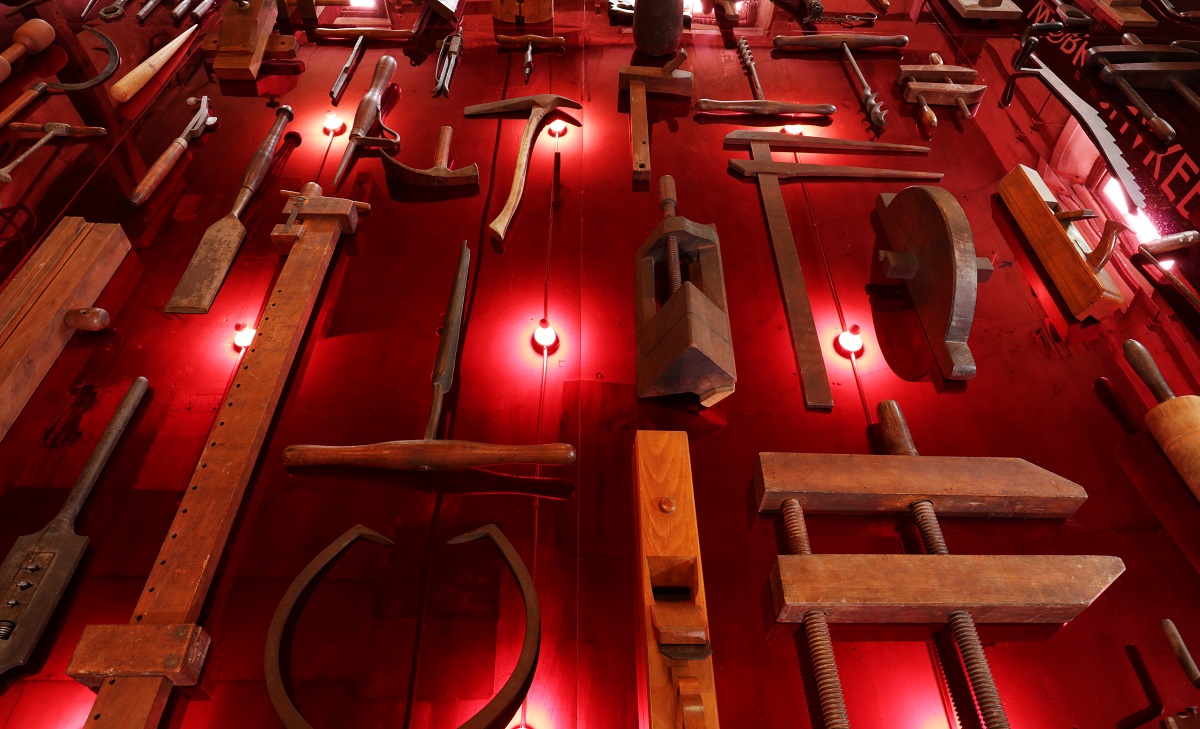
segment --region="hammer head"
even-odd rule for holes
[[[544,109],[548,113],[559,108],[583,109],[581,104],[568,98],[552,94],[540,94],[503,100],[470,106],[464,109],[464,116],[475,116],[526,110],[538,108]]]
[[[384,162],[386,174],[391,178],[405,185],[414,186],[442,187],[463,186],[477,184],[479,175],[477,164],[472,164],[468,167],[452,170],[443,165],[423,170],[412,168],[399,162],[393,157],[385,152],[381,156]]]

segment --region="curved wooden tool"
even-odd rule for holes
[[[519,111],[529,111],[529,116],[520,140],[511,191],[503,208],[496,218],[489,225],[489,231],[496,240],[503,241],[522,198],[527,171],[532,149],[538,129],[545,116],[560,108],[583,109],[581,104],[568,98],[551,94],[541,94],[469,106],[463,110],[464,116],[470,117]]]
[[[100,38],[108,55],[108,62],[96,77],[80,83],[39,82],[32,85],[11,104],[0,113],[0,128],[6,126],[25,108],[44,93],[81,91],[97,86],[113,75],[121,60],[116,46],[109,37],[92,27],[85,27],[84,30],[92,33]]]
[[[916,186],[907,188],[898,194],[882,194],[877,197],[876,210],[893,250],[884,250],[879,253],[889,278],[904,279],[942,375],[947,379],[966,380],[975,377],[976,365],[967,343],[974,316],[978,283],[991,274],[992,267],[988,260],[976,257],[973,237],[966,215],[952,194],[939,187]]]
[[[626,66],[619,69],[620,89],[629,91],[633,177],[635,181],[648,182],[651,172],[649,124],[647,113],[647,93],[653,93],[677,95],[691,97],[693,88],[693,74],[677,69],[687,57],[686,50],[680,49],[670,61],[662,67]]]
[[[466,167],[453,170],[449,168],[450,156],[449,148],[453,132],[450,126],[441,126],[435,152],[434,167],[427,169],[415,169],[403,164],[385,152],[381,156],[383,160],[385,173],[391,178],[403,184],[412,186],[453,187],[478,184],[478,166],[474,163]]]
[[[1200,500],[1200,397],[1192,395],[1176,396],[1161,373],[1149,352],[1140,342],[1131,339],[1124,342],[1124,355],[1136,374],[1151,391],[1159,403],[1146,414],[1145,421],[1147,427],[1181,478],[1196,497]]]

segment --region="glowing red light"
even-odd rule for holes
[[[803,129],[802,125],[797,124],[793,125],[786,125],[781,129],[785,133],[799,136],[803,134]]]
[[[340,134],[345,128],[345,122],[332,111],[328,111],[325,120],[323,128],[326,134],[335,135]]]
[[[538,348],[549,350],[553,348],[558,344],[558,336],[554,330],[546,319],[542,319],[533,334],[533,339]]]
[[[234,347],[240,350],[249,346],[253,342],[256,329],[247,327],[243,324],[240,324],[235,327],[236,332],[233,339],[233,343]]]
[[[554,121],[549,125],[548,130],[551,136],[556,137],[562,137],[567,133],[568,127],[567,123],[560,119]]]
[[[847,330],[839,334],[835,343],[835,348],[844,356],[851,357],[859,355],[864,350],[864,343],[862,338],[859,333],[859,327],[856,325]]]

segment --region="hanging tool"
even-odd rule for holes
[[[178,24],[186,18],[196,0],[180,0],[173,8],[170,15],[173,22]]]
[[[549,94],[541,94],[469,106],[463,110],[464,116],[468,117],[528,110],[529,114],[519,145],[511,190],[503,209],[489,225],[489,232],[496,239],[502,242],[522,197],[529,162],[537,131],[545,116],[561,108],[582,109],[582,105],[565,97]]]
[[[466,293],[470,252],[464,240],[460,255],[454,284],[442,328],[432,379],[433,395],[427,423],[422,440],[396,441],[363,446],[331,446],[291,445],[284,448],[283,459],[286,466],[323,466],[340,465],[421,471],[472,468],[483,466],[510,464],[570,465],[576,459],[575,448],[566,444],[516,446],[437,439],[444,398],[452,387]],[[524,493],[523,484],[529,482],[541,493],[540,479],[485,472],[503,486],[500,490],[505,493]]]
[[[680,48],[673,58],[660,68],[651,66],[626,66],[619,69],[620,89],[628,89],[629,99],[633,180],[647,183],[651,175],[650,130],[647,109],[647,93],[687,96],[690,101],[693,89],[693,73],[677,70],[687,56],[686,50]]]
[[[1200,54],[1194,49],[1183,45],[1143,44],[1138,36],[1132,33],[1122,35],[1122,45],[1108,46],[1094,46],[1087,51],[1088,64],[1101,68],[1100,77],[1106,83],[1117,86],[1150,123],[1153,132],[1167,143],[1173,139],[1174,131],[1168,123],[1157,116],[1132,88],[1172,89],[1195,110],[1200,111],[1200,96],[1189,87],[1200,80]],[[1134,102],[1135,97],[1141,106]]]
[[[354,71],[361,60],[365,49],[366,35],[359,35],[345,64],[339,72],[329,93],[333,107],[337,106]]]
[[[507,35],[496,35],[495,40],[500,47],[515,48],[524,48],[524,80],[527,85],[532,72],[534,48],[540,49],[562,51],[565,47],[565,38],[560,36],[549,37],[536,35],[511,36]]]
[[[865,49],[881,47],[905,47],[909,39],[904,35],[887,36],[846,34],[823,34],[804,36],[776,36],[773,41],[774,47],[779,50],[789,50],[797,48],[834,49],[840,48],[861,88],[860,101],[873,124],[882,128],[886,123],[886,112],[883,108],[878,94],[870,88],[850,49]]]
[[[400,138],[398,133],[386,126],[382,118],[382,97],[396,70],[397,64],[392,56],[386,55],[381,57],[377,63],[370,87],[359,102],[350,130],[347,143],[341,160],[334,177],[333,186],[337,187],[359,147],[378,148],[394,148],[399,146]],[[378,137],[368,136],[368,133],[377,123],[383,136]]]
[[[139,24],[144,24],[152,12],[161,4],[162,0],[147,0],[147,2],[140,8],[135,17]]]
[[[185,129],[167,148],[152,165],[130,196],[130,202],[135,207],[141,206],[154,192],[163,180],[168,175],[189,145],[190,140],[198,138],[217,122],[217,117],[210,115],[209,97],[204,96],[199,99],[192,97],[187,100],[188,105],[198,106],[197,111]]]
[[[1159,402],[1145,416],[1146,426],[1178,474],[1196,498],[1200,500],[1200,397],[1193,395],[1176,396],[1162,374],[1148,350],[1138,341],[1131,339],[1125,342],[1123,348],[1125,358],[1134,371]]]
[[[171,298],[163,310],[169,313],[207,313],[221,286],[246,233],[246,229],[240,218],[250,200],[256,193],[272,164],[285,127],[294,117],[291,107],[284,105],[276,109],[276,118],[270,130],[256,151],[244,173],[231,211],[207,229]]]
[[[435,76],[436,84],[431,94],[435,97],[442,95],[449,97],[450,84],[462,50],[463,33],[461,25],[455,32],[442,40],[435,68]]]
[[[1178,250],[1195,245],[1200,239],[1200,232],[1194,230],[1173,234],[1138,246],[1138,252],[1153,264],[1157,270],[1200,312],[1200,298],[1194,290],[1170,270],[1170,261],[1165,264],[1157,259],[1156,254]]]
[[[477,165],[473,163],[467,167],[451,170],[449,166],[449,149],[453,131],[450,126],[442,126],[439,131],[439,135],[436,146],[434,167],[427,169],[418,169],[402,164],[386,152],[382,154],[385,172],[389,177],[407,185],[416,186],[445,187],[457,187],[477,184],[479,176]]]
[[[0,128],[6,126],[23,110],[44,93],[61,92],[65,93],[85,90],[101,84],[113,75],[120,62],[120,57],[114,42],[101,32],[90,27],[85,27],[84,30],[92,33],[101,39],[108,55],[108,63],[97,76],[89,80],[77,83],[37,82],[24,91],[17,99],[0,113]]]
[[[54,29],[48,22],[39,18],[34,18],[25,22],[13,32],[12,44],[0,54],[0,83],[8,79],[11,74],[13,64],[17,63],[23,56],[37,54],[44,50],[52,44],[56,37]]]
[[[36,151],[53,139],[59,137],[98,137],[107,135],[107,131],[104,127],[74,126],[63,123],[34,124],[15,122],[9,125],[10,129],[17,132],[29,132],[33,131],[44,132],[44,136],[18,157],[7,165],[0,169],[0,182],[8,183],[12,182],[11,172]]]
[[[27,663],[69,584],[89,542],[89,537],[75,534],[75,521],[117,444],[136,411],[147,388],[147,378],[139,377],[132,382],[57,515],[39,532],[19,537],[0,567],[0,591],[0,674]]]
[[[1178,11],[1172,3],[1168,0],[1158,0],[1164,10],[1173,17],[1179,20],[1193,22],[1200,22],[1200,11]]]
[[[964,119],[972,119],[973,115],[969,105],[979,104],[987,86],[970,84],[978,75],[974,69],[944,64],[939,54],[933,52],[929,57],[930,65],[901,65],[896,82],[903,86],[905,101],[920,104],[921,118],[927,127],[937,127],[938,119],[930,105],[956,105]]]
[[[1139,56],[1151,50],[1141,46],[1121,46],[1102,46],[1089,48],[1086,57],[1089,65],[1099,68],[1101,80],[1110,85],[1116,86],[1129,103],[1139,111],[1155,136],[1167,144],[1173,143],[1176,137],[1176,132],[1170,123],[1156,113],[1134,88],[1125,74],[1132,74],[1136,77],[1146,77],[1147,65],[1153,69],[1161,69],[1165,64],[1125,64],[1125,68],[1114,66],[1112,60],[1124,55],[1130,60],[1124,51],[1132,51]],[[1178,54],[1186,54],[1186,49],[1172,49]],[[1195,68],[1200,72],[1200,63]]]
[[[143,88],[171,59],[197,29],[199,25],[193,25],[144,61],[110,87],[109,96],[114,105],[127,102]]]
[[[81,13],[80,18],[81,22],[85,20],[95,6],[99,0],[88,0],[84,7]]]
[[[124,16],[125,12],[125,6],[132,0],[116,0],[112,4],[103,8],[99,12],[99,18],[107,22],[112,22]]]
[[[370,210],[365,203],[323,196],[320,186],[310,182],[283,208],[286,216],[299,206],[283,263],[256,325],[255,344],[242,354],[189,480],[185,484],[177,510],[129,621],[121,625],[87,625],[67,669],[67,674],[99,690],[89,715],[88,729],[158,726],[173,685],[195,685],[206,656],[207,635],[197,622],[281,396],[304,337],[340,236],[356,232],[360,210]],[[274,240],[288,231],[282,223],[271,232]]]
[[[744,36],[738,38],[737,47],[741,62],[747,73],[751,84],[753,100],[741,100],[733,101],[701,99],[696,102],[695,107],[700,112],[730,112],[766,115],[801,114],[810,114],[828,116],[836,112],[836,106],[831,104],[805,104],[767,100],[759,81],[752,53],[747,40]]]

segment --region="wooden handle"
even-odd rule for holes
[[[1138,247],[1154,255],[1178,250],[1192,246],[1200,241],[1200,231],[1192,230],[1180,232],[1160,238]]]
[[[131,194],[129,200],[134,207],[139,207],[149,198],[173,168],[187,147],[186,141],[176,138],[155,162]]]
[[[410,441],[396,441],[360,446],[318,446],[304,445],[288,446],[283,453],[283,462],[289,466],[313,466],[330,465],[372,467],[393,470],[433,470],[469,468],[509,464],[535,464],[561,466],[572,464],[576,457],[575,447],[567,444],[554,444],[517,446],[449,440],[414,440]]]
[[[75,309],[67,311],[64,316],[64,324],[71,329],[87,331],[101,331],[107,329],[111,320],[109,313],[102,308],[90,307],[92,308]]]
[[[439,132],[439,134],[435,151],[435,158],[434,167],[448,167],[450,145],[453,133],[453,129],[449,126],[441,126]]]
[[[1123,348],[1125,357],[1127,361],[1138,376],[1151,391],[1159,403],[1173,399],[1175,395],[1163,377],[1155,362],[1145,346],[1136,340],[1130,339],[1125,341]]]
[[[681,676],[676,679],[676,712],[675,729],[706,729],[706,725],[702,693],[698,679],[688,676]]]
[[[521,138],[514,173],[514,177],[509,196],[502,210],[489,225],[489,230],[493,237],[500,241],[504,240],[506,233],[522,197],[529,160],[536,133],[541,121],[548,111],[540,106],[532,109]]]
[[[914,443],[902,412],[897,402],[893,400],[884,400],[877,405],[877,413],[885,447],[890,455],[911,456],[919,455]]]
[[[0,113],[0,129],[4,128],[22,111],[35,100],[40,96],[45,87],[40,84],[36,84],[25,91],[11,104]]]
[[[284,105],[276,109],[276,119],[267,135],[260,144],[246,169],[233,207],[231,211],[235,217],[239,217],[260,186],[272,163],[285,127],[295,117],[291,107]]]
[[[1107,220],[1102,236],[1096,247],[1087,255],[1085,260],[1091,266],[1093,273],[1099,273],[1107,263],[1113,254],[1118,234],[1130,230],[1129,226],[1116,220]]]
[[[671,74],[682,65],[682,64],[688,57],[687,51],[681,48],[676,51],[674,56],[665,64],[663,65],[661,70],[665,74]]]
[[[153,54],[112,86],[109,90],[109,96],[114,104],[125,103],[141,90],[186,42],[199,26],[193,25],[158,51]]]
[[[369,39],[375,40],[408,41],[414,37],[413,31],[405,30],[364,27],[355,27],[351,28],[318,28],[313,31],[314,37],[324,39],[347,40],[355,40],[359,37],[364,36]]]
[[[663,175],[660,179],[659,189],[660,195],[660,206],[664,214],[664,218],[674,217],[676,213],[677,196],[675,182],[672,176],[668,175]]]
[[[909,38],[904,35],[883,36],[848,34],[823,34],[803,36],[776,36],[773,41],[775,49],[798,48],[839,49],[844,45],[851,49],[863,49],[877,47],[902,47],[907,45]]]
[[[365,136],[375,121],[379,117],[383,92],[390,82],[397,68],[396,60],[391,56],[386,55],[381,57],[377,63],[370,86],[359,103],[350,130],[351,135]]]
[[[44,20],[36,18],[27,21],[16,30],[13,35],[13,44],[0,54],[0,82],[4,81],[11,75],[12,65],[25,55],[39,53],[51,44],[55,38],[55,32],[52,26]]]
[[[496,35],[495,39],[498,45],[509,47],[525,47],[531,45],[536,48],[557,49],[561,49],[565,47],[565,38],[557,36],[555,37],[548,37],[528,34],[519,36],[503,35]]]
[[[828,116],[836,113],[836,106],[831,104],[807,104],[766,100],[742,100],[728,101],[722,100],[700,99],[695,104],[696,109],[700,111],[724,111],[766,115],[791,114],[810,114]]]

